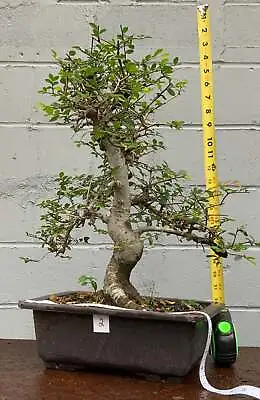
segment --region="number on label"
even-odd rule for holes
[[[96,333],[110,333],[109,315],[101,315],[93,314],[93,332]]]

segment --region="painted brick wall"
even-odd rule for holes
[[[37,243],[31,242],[25,235],[25,231],[31,231],[37,226],[39,214],[34,204],[52,189],[55,175],[61,168],[67,172],[94,171],[96,165],[89,160],[87,150],[72,148],[70,131],[66,128],[48,123],[35,107],[39,98],[37,91],[47,74],[55,68],[50,56],[50,47],[62,53],[73,44],[87,45],[89,41],[88,21],[96,21],[108,28],[108,32],[114,32],[120,24],[128,25],[133,32],[150,34],[153,38],[143,43],[140,53],[155,47],[164,47],[174,56],[179,56],[182,62],[176,76],[188,79],[189,83],[186,93],[164,112],[165,117],[184,119],[187,123],[182,133],[166,134],[166,141],[169,147],[164,156],[175,169],[188,169],[197,183],[203,184],[202,137],[200,127],[200,93],[196,23],[196,1],[176,0],[113,0],[109,1],[55,0],[0,0],[0,237],[0,303],[16,302],[20,298],[32,297],[48,292],[77,288],[77,277],[84,273],[94,275],[101,281],[111,249],[106,238],[92,235],[89,245],[76,247],[73,253],[73,261],[62,261],[48,256],[40,263],[24,264],[19,260],[21,256],[39,257],[42,253]],[[228,202],[226,209],[243,223],[247,223],[251,232],[260,238],[260,106],[260,2],[249,0],[210,1],[213,27],[216,94],[216,112],[220,177],[222,181],[237,179],[248,188],[249,194],[239,196]],[[146,291],[154,285],[160,295],[205,298],[210,298],[209,269],[208,261],[202,251],[191,246],[177,244],[174,240],[167,240],[162,245],[145,251],[145,256],[134,273],[133,279],[140,289]],[[240,341],[242,345],[260,345],[258,332],[260,324],[260,251],[254,251],[257,261],[257,268],[243,262],[227,261],[225,265],[226,300],[239,327]],[[32,313],[13,309],[1,309],[0,337],[15,338],[33,338]]]

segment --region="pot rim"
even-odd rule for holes
[[[34,311],[59,312],[73,314],[86,314],[90,315],[95,314],[100,314],[117,317],[130,318],[147,319],[177,321],[187,321],[193,323],[206,319],[200,313],[196,314],[196,311],[188,312],[184,314],[179,312],[164,312],[128,309],[103,304],[93,303],[87,303],[83,305],[67,304],[60,304],[48,302],[45,301],[54,293],[47,295],[38,297],[33,299],[21,300],[18,303],[19,308],[24,309],[30,309]],[[224,304],[215,304],[210,301],[192,300],[205,305],[205,309],[200,310],[206,313],[212,318],[224,309]],[[73,294],[80,291],[66,291],[57,293],[56,296]],[[170,300],[179,300],[181,299],[167,298],[163,298],[161,299]]]

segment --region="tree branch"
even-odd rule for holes
[[[156,232],[161,233],[172,234],[176,236],[184,238],[188,241],[193,241],[196,243],[203,245],[207,245],[211,246],[215,244],[213,240],[203,236],[198,236],[193,233],[189,232],[184,232],[176,229],[159,227],[147,226],[145,226],[138,229],[137,228],[137,232],[141,235],[144,233],[149,232]]]
[[[107,224],[108,220],[108,216],[103,214],[102,213],[92,209],[87,208],[87,209],[84,210],[83,216],[78,219],[80,220],[91,219],[91,217],[96,219],[100,219],[103,223]]]
[[[108,217],[99,212],[95,211],[96,210],[85,209],[83,215],[84,216],[80,216],[74,217],[74,221],[72,220],[70,224],[67,227],[66,232],[63,239],[63,243],[61,247],[57,252],[57,255],[66,253],[66,250],[70,244],[71,238],[71,233],[73,229],[79,227],[80,225],[84,225],[86,218],[90,220],[94,218],[96,219],[100,219],[103,223],[107,223],[108,221]]]

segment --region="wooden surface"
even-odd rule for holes
[[[111,400],[210,400],[223,400],[230,397],[211,394],[201,388],[198,378],[198,369],[194,370],[182,383],[171,383],[147,381],[137,378],[89,372],[67,372],[56,370],[46,370],[37,354],[36,343],[32,341],[22,340],[0,340],[0,400]],[[231,368],[225,369],[221,368],[215,369],[211,362],[208,363],[208,374],[211,383],[219,388],[227,388],[242,384],[248,384],[260,386],[260,348],[241,348],[238,362]],[[245,398],[236,396],[233,400]]]

